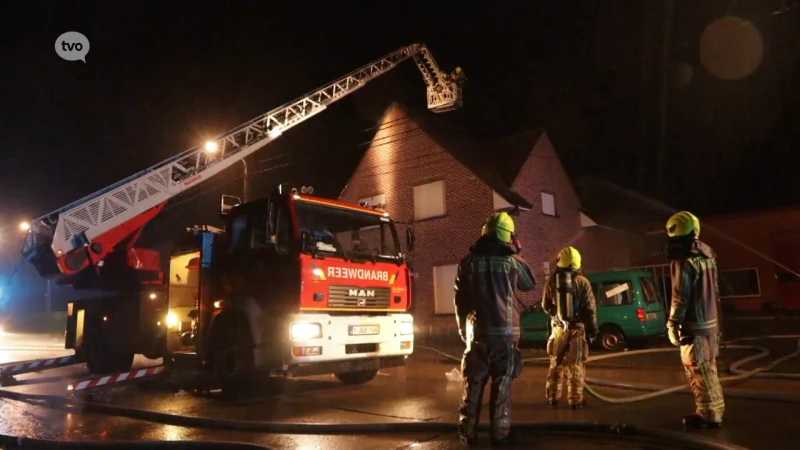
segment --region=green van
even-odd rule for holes
[[[602,348],[615,351],[624,349],[632,341],[645,341],[650,338],[666,334],[666,321],[665,304],[651,272],[644,270],[626,270],[594,273],[585,275],[591,283],[597,303],[597,316],[600,333],[598,343]],[[521,315],[521,337],[523,342],[546,342],[549,317],[542,309],[541,302]]]

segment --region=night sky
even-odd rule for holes
[[[675,2],[666,72],[661,62],[664,1],[584,1],[576,2],[444,2],[435,8],[431,3],[375,2],[371,8],[352,3],[303,3],[303,10],[291,10],[281,2],[180,2],[2,2],[0,95],[0,202],[1,264],[17,258],[20,242],[13,236],[20,219],[36,217],[158,162],[331,81],[369,61],[412,42],[425,42],[446,72],[459,64],[468,76],[464,108],[447,116],[484,139],[544,126],[572,177],[593,175],[652,196],[659,196],[654,180],[660,171],[668,182],[662,200],[703,215],[800,203],[793,152],[800,143],[800,73],[800,1],[778,0]],[[252,184],[259,193],[278,181],[313,184],[321,195],[336,197],[374,132],[375,119],[393,99],[424,109],[424,84],[413,63],[408,63],[258,152],[249,162]],[[241,168],[238,164],[223,175],[175,200],[148,229],[146,240],[154,243],[189,225],[216,220],[219,193],[241,193]],[[83,32],[92,44],[86,63],[62,61],[54,51],[55,39],[66,30]],[[756,34],[729,29],[702,43],[705,28],[727,14],[751,20]],[[667,73],[667,161],[658,163],[660,74]]]

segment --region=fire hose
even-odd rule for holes
[[[758,354],[747,357],[732,363],[729,370],[735,375],[720,378],[720,382],[740,381],[759,376],[767,378],[790,379],[800,379],[800,374],[792,374],[764,373],[784,362],[800,355],[800,335],[776,335],[732,340],[722,345],[722,348],[758,350]],[[587,378],[585,388],[591,395],[603,401],[616,404],[637,402],[675,393],[688,392],[687,384],[665,388],[616,382],[615,381]],[[798,348],[792,353],[784,356],[772,362],[768,366],[747,371],[738,368],[744,365],[765,358],[771,353],[764,347],[745,345],[736,345],[732,343],[747,340],[761,340],[763,339],[798,339]],[[739,393],[735,391],[725,393],[726,397],[756,400],[763,400],[800,403],[800,398],[784,395],[766,394],[754,392]],[[601,355],[587,358],[587,363],[608,359],[646,354],[680,351],[678,348],[657,348]],[[654,391],[647,394],[619,398],[603,395],[596,391],[591,385],[631,390]],[[421,346],[415,348],[431,351],[448,359],[460,361],[460,358],[430,347]],[[550,357],[524,358],[523,363],[542,362],[549,362]]]
[[[229,420],[187,416],[121,407],[100,403],[77,401],[62,396],[38,394],[26,394],[0,389],[0,397],[43,406],[54,407],[70,411],[74,410],[108,414],[170,425],[208,429],[243,431],[278,434],[335,435],[405,433],[456,433],[458,429],[456,423],[417,421],[386,423],[352,423],[348,424],[330,423],[290,423]],[[683,449],[746,450],[746,448],[701,436],[660,429],[619,424],[612,425],[589,422],[560,422],[514,423],[513,428],[518,431],[552,435],[565,434],[578,434],[612,438],[628,438],[658,441],[662,445],[674,445]],[[42,449],[85,448],[163,448],[217,448],[268,449],[268,447],[245,444],[177,441],[169,442],[70,442],[50,441],[0,436],[0,443],[10,448],[38,448]],[[488,424],[480,424],[479,431],[488,431]]]
[[[251,444],[232,442],[200,441],[120,441],[116,442],[94,441],[59,441],[25,438],[12,436],[0,435],[0,443],[3,449],[99,449],[106,450],[110,449],[175,450],[240,450],[272,450],[269,447]]]
[[[382,423],[303,423],[265,422],[230,420],[181,415],[123,407],[100,403],[76,400],[60,395],[35,394],[23,393],[0,389],[0,397],[45,407],[55,408],[71,412],[91,412],[124,417],[162,424],[196,428],[278,434],[329,435],[351,435],[401,433],[456,433],[458,429],[456,423],[444,422],[417,421]],[[623,424],[605,424],[593,422],[561,422],[543,423],[514,423],[513,427],[516,431],[554,435],[583,435],[616,439],[656,440],[662,445],[673,445],[682,449],[746,450],[743,447],[702,436],[667,430]],[[49,449],[80,448],[191,448],[206,449],[216,448],[269,449],[262,446],[224,442],[187,442],[181,441],[163,442],[67,442],[42,440],[0,435],[0,443],[7,448]],[[479,425],[479,431],[488,431],[488,423]]]
[[[454,423],[417,421],[386,423],[340,424],[318,423],[291,423],[226,420],[187,416],[115,406],[101,403],[80,401],[57,395],[31,394],[0,390],[0,397],[36,405],[77,412],[84,411],[125,417],[164,424],[197,428],[244,431],[264,433],[317,435],[391,433],[456,433],[457,427]],[[654,439],[664,444],[674,444],[686,449],[742,449],[742,447],[699,436],[666,430],[620,424],[615,425],[579,422],[559,422],[555,423],[515,423],[514,428],[519,431],[549,434],[577,433],[622,438]],[[31,439],[0,435],[0,443],[8,448],[176,448],[190,448],[207,449],[216,448],[269,449],[263,446],[230,442],[172,441],[136,442],[66,442]],[[666,388],[622,383],[603,380],[587,379],[587,390],[595,397],[611,403],[630,403],[688,390],[685,385]],[[761,375],[773,375],[785,378],[794,374],[772,374],[764,373],[781,363],[800,354],[800,341],[798,350],[774,361],[766,367],[745,371],[737,368],[770,355],[764,347],[731,344],[737,341],[767,339],[800,339],[800,335],[789,335],[739,339],[725,343],[723,348],[750,349],[760,350],[758,354],[734,362],[729,369],[737,375],[721,378],[721,381],[737,381]],[[615,398],[597,393],[589,384],[625,389],[655,391],[650,393],[631,397]],[[589,357],[587,362],[644,354],[677,351],[677,348],[658,348]],[[736,392],[727,392],[727,397],[785,401],[800,403],[800,399],[790,397],[755,393],[742,395]],[[456,361],[461,359],[430,347],[416,346]],[[550,361],[545,357],[524,359],[526,363]],[[483,423],[479,429],[485,431],[489,428]]]

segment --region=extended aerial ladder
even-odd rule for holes
[[[462,106],[462,86],[466,78],[459,67],[449,74],[441,70],[424,44],[417,43],[399,49],[367,64],[328,84],[245,123],[200,146],[193,148],[34,220],[26,237],[22,253],[44,279],[56,279],[58,283],[71,285],[78,289],[123,289],[132,284],[162,284],[158,253],[151,250],[134,248],[144,226],[159,214],[169,200],[211,178],[275,140],[284,132],[318,114],[334,103],[363,87],[369,82],[390,71],[409,58],[414,60],[422,74],[427,87],[427,101],[429,110],[439,113],[453,110]],[[42,370],[40,363],[14,367],[14,375]],[[120,276],[131,272],[148,273],[155,276]],[[11,374],[6,370],[6,383]]]
[[[195,147],[112,185],[34,220],[25,241],[23,254],[44,278],[74,275],[87,269],[102,267],[107,256],[126,241],[127,250],[131,251],[141,229],[159,213],[170,199],[212,177],[273,141],[284,132],[323,111],[332,104],[361,88],[374,79],[390,71],[406,59],[413,58],[422,74],[426,84],[428,108],[435,112],[446,112],[460,107],[462,103],[461,84],[465,78],[459,67],[450,75],[441,70],[424,44],[413,44],[399,49],[360,68],[325,86],[249,121],[217,137],[211,145]],[[137,255],[133,254],[126,259],[137,259]]]

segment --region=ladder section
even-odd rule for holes
[[[411,44],[376,60],[313,92],[262,115],[218,137],[207,145],[193,148],[150,168],[33,221],[23,249],[24,256],[36,265],[36,261],[51,260],[58,258],[74,249],[90,244],[94,239],[210,178],[263,147],[289,129],[325,110],[327,106],[357,90],[373,79],[386,73],[408,58],[421,54],[418,64],[428,86],[429,107],[436,112],[454,109],[453,105],[460,102],[460,88],[457,93],[447,89],[448,85],[441,77],[441,72],[424,44]]]
[[[427,103],[430,110],[437,113],[446,112],[459,108],[463,103],[461,86],[467,80],[460,68],[458,67],[449,75],[443,72],[439,67],[429,50],[425,46],[421,46],[418,52],[414,53],[414,60],[423,76],[427,86]]]

